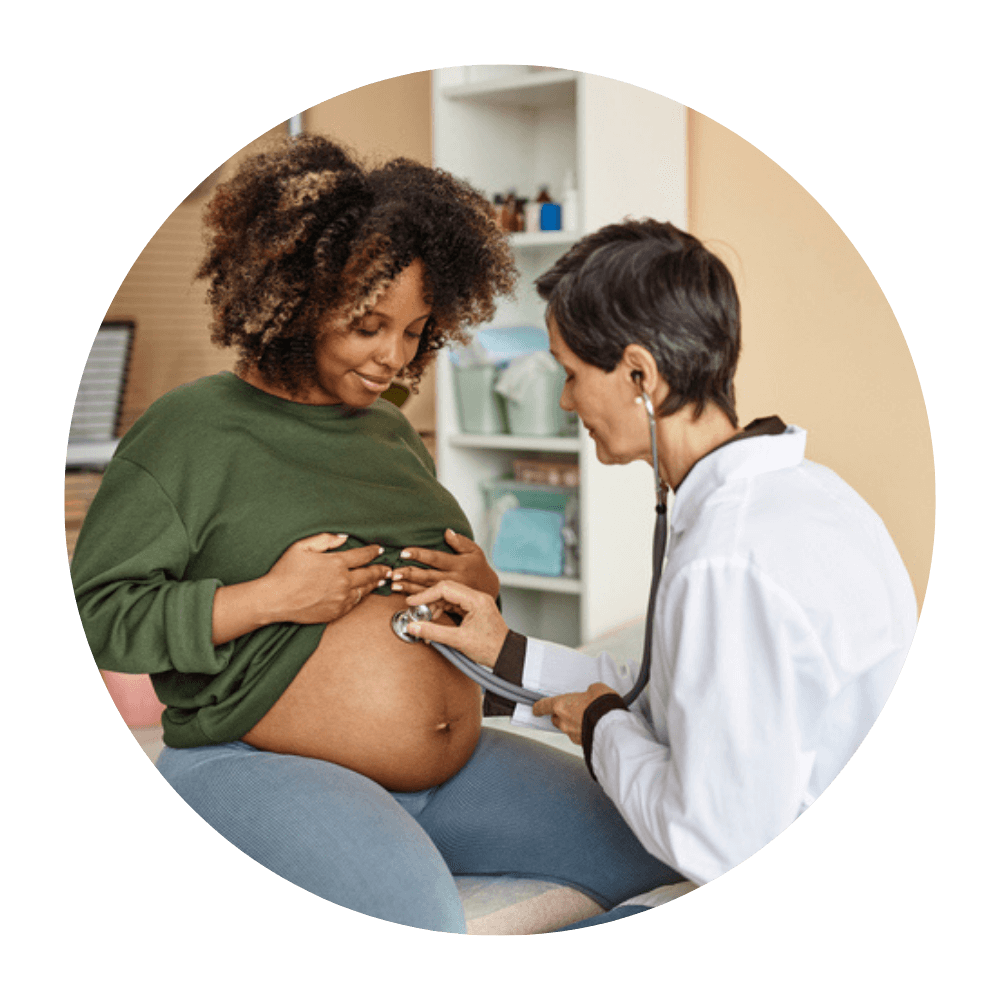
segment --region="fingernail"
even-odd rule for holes
[[[398,580],[402,578],[402,575],[400,571],[395,571],[390,573],[391,579]]]
[[[400,553],[400,558],[407,559],[411,558],[410,557],[410,552],[407,550],[405,550]]]
[[[391,585],[391,589],[394,591],[398,591],[402,590],[402,584],[396,583],[395,583]]]
[[[379,555],[383,554],[385,550],[384,549],[383,547],[379,546],[378,553]]]

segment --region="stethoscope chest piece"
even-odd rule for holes
[[[415,643],[421,641],[415,636],[406,631],[408,625],[412,622],[429,621],[433,614],[426,605],[419,605],[415,607],[403,609],[397,612],[392,616],[391,623],[392,630],[399,639],[409,643]]]

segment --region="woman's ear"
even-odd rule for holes
[[[665,384],[657,368],[655,360],[646,347],[634,343],[626,346],[618,367],[627,375],[635,392],[639,395],[643,390],[656,402],[659,395],[665,395],[663,388]]]

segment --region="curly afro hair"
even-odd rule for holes
[[[401,157],[369,170],[339,144],[317,135],[301,135],[244,161],[233,178],[219,186],[205,210],[208,250],[196,276],[210,281],[207,297],[213,311],[212,342],[239,348],[238,372],[254,366],[266,381],[296,394],[315,380],[315,335],[320,318],[334,311],[347,327],[364,316],[397,275],[415,260],[423,261],[425,291],[433,307],[414,359],[401,374],[414,386],[433,354],[448,342],[467,342],[467,329],[493,318],[496,296],[512,294],[517,277],[510,249],[486,199],[469,185],[444,172]]]

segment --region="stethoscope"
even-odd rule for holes
[[[655,412],[650,398],[640,385],[641,398],[649,419],[656,498],[656,518],[653,549],[653,571],[646,616],[643,653],[639,675],[631,690],[622,697],[626,704],[633,703],[649,682],[655,602],[661,575],[668,534],[667,505],[667,488],[660,478],[656,436]],[[441,643],[432,641],[428,644],[462,672],[486,690],[516,703],[532,705],[547,695],[520,686],[499,677],[490,669],[476,663],[460,651]],[[419,605],[396,612],[391,621],[392,629],[398,638],[409,643],[421,641],[406,630],[411,622],[429,621],[433,614],[427,605]]]

